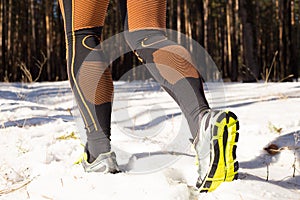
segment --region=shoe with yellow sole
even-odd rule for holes
[[[235,114],[229,111],[218,111],[208,110],[203,116],[200,123],[200,129],[194,141],[193,145],[195,149],[199,175],[196,186],[200,192],[209,192],[213,191],[222,183],[226,181],[232,181],[238,178],[238,170],[239,166],[236,157],[236,151],[239,134],[238,135],[239,122]]]
[[[79,163],[77,164],[81,163],[86,173],[87,172],[91,172],[110,173],[114,174],[120,172],[120,170],[116,160],[116,154],[113,152],[109,152],[100,154],[97,158],[92,158],[87,149],[87,144],[86,144],[83,156],[76,164]]]

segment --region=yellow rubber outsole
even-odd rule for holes
[[[239,123],[235,114],[229,111],[227,111],[220,114],[212,128],[211,150],[211,163],[208,172],[206,176],[202,181],[198,180],[196,186],[199,192],[209,192],[213,191],[222,183],[226,181],[232,181],[238,178],[238,163],[236,160],[236,150],[238,139],[238,135]]]

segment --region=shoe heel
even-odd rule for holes
[[[226,172],[225,181],[228,182],[235,180],[238,178],[238,174],[239,164],[237,160],[236,159],[236,154],[237,144],[239,137],[239,132],[238,134],[239,126],[239,122],[235,114],[231,112],[227,112],[227,125],[226,127],[228,135],[225,153],[225,160]]]

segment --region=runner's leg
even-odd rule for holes
[[[63,16],[66,40],[67,58],[67,67],[69,79],[71,86],[86,128],[88,145],[88,149],[90,156],[90,162],[94,160],[101,153],[108,152],[111,150],[110,143],[111,108],[113,92],[113,84],[110,71],[107,67],[107,62],[103,52],[99,46],[106,13],[109,0],[59,0],[60,7]]]
[[[166,26],[166,1],[158,0],[127,0],[128,20],[127,26],[129,31],[126,35],[126,39],[130,47],[145,64],[154,77],[166,90],[175,100],[179,105],[187,120],[193,137],[195,138],[199,129],[199,118],[209,107],[209,106],[204,94],[203,85],[200,75],[197,70],[190,53],[185,48],[170,40],[166,36],[165,30]]]

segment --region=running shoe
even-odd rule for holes
[[[121,172],[120,171],[116,159],[116,154],[113,152],[109,152],[100,154],[97,158],[91,158],[87,149],[87,147],[86,145],[83,158],[81,161],[83,167],[86,172],[92,172],[111,173],[113,174]],[[92,160],[92,162],[88,162],[91,160]]]
[[[209,110],[202,116],[200,124],[200,129],[193,143],[196,153],[196,160],[198,167],[199,176],[197,181],[196,186],[200,192],[209,192],[213,191],[223,182],[228,181],[232,181],[238,178],[238,170],[239,166],[236,157],[236,151],[239,134],[238,135],[239,122],[235,114],[229,111],[217,111]]]

